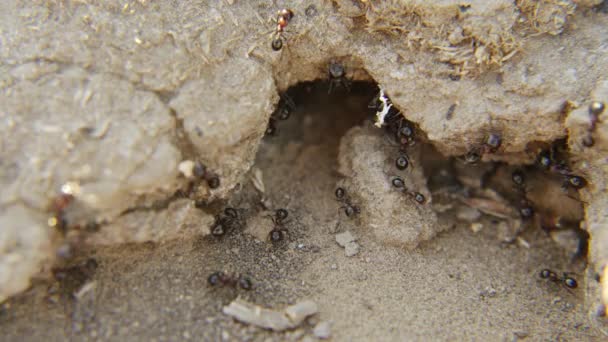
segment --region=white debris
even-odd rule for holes
[[[462,206],[458,211],[456,215],[458,219],[469,222],[474,222],[478,220],[481,216],[481,212],[477,209],[466,206]]]
[[[355,242],[349,242],[345,247],[345,254],[347,257],[351,257],[356,255],[359,251],[359,245]]]
[[[191,160],[185,160],[181,162],[180,162],[178,166],[179,171],[185,178],[189,179],[193,178],[193,174],[194,162]]]
[[[330,338],[331,334],[331,323],[327,321],[322,321],[315,326],[313,330],[313,333],[317,338],[322,339],[326,339]]]
[[[254,325],[259,327],[276,331],[282,331],[295,328],[305,320],[309,316],[316,314],[318,310],[316,303],[308,300],[297,303],[284,309],[282,312],[264,308],[237,298],[228,305],[223,308],[223,313],[232,317],[241,322]]]
[[[471,223],[470,228],[475,234],[483,229],[483,224],[478,222],[474,222],[476,223]]]
[[[381,87],[380,89],[380,93],[378,97],[378,99],[381,103],[381,107],[379,111],[377,111],[376,115],[376,119],[375,126],[380,128],[384,124],[385,118],[389,112],[391,107],[392,107],[392,104],[388,98],[385,94],[383,89]]]
[[[303,322],[307,317],[315,314],[319,311],[316,303],[310,300],[306,300],[295,304],[286,308],[284,311],[294,325],[296,326]]]
[[[265,186],[263,180],[263,176],[262,172],[259,168],[255,167],[251,168],[253,169],[251,179],[254,186],[260,193],[264,194],[265,192]]]
[[[353,234],[349,231],[341,233],[335,235],[336,241],[340,246],[345,248],[345,253],[347,257],[351,257],[359,253],[359,246],[356,242],[356,237],[352,235]]]

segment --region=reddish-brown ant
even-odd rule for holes
[[[399,177],[394,177],[391,181],[392,186],[402,192],[407,194],[413,198],[417,203],[422,204],[426,203],[426,199],[424,195],[419,192],[413,191],[408,191],[408,190],[403,179]]]
[[[53,199],[49,206],[49,210],[54,214],[48,220],[48,225],[57,229],[62,233],[66,233],[68,226],[67,217],[66,219],[65,211],[69,205],[73,202],[74,196],[70,194],[62,193]]]
[[[360,213],[360,210],[358,206],[352,204],[350,197],[346,193],[345,189],[341,187],[338,187],[335,191],[335,195],[337,199],[343,205],[339,208],[344,210],[344,211],[347,217],[351,217],[352,216]]]
[[[286,220],[288,216],[288,211],[282,208],[275,211],[275,216],[271,218],[274,224],[274,228],[270,231],[269,236],[271,241],[276,242],[283,240],[285,234],[286,234],[287,230],[284,225]]]
[[[294,17],[294,12],[289,9],[282,9],[277,12],[277,18],[275,19],[276,25],[275,30],[273,34],[273,39],[271,43],[271,46],[274,51],[278,51],[282,49],[284,43],[285,37],[284,35],[286,26],[288,25],[290,20]]]
[[[563,276],[559,276],[554,272],[548,269],[544,269],[540,271],[539,276],[543,279],[547,279],[555,283],[561,284],[569,289],[573,289],[577,288],[578,284],[576,280],[568,275],[568,273],[563,273]]]
[[[228,287],[237,288],[237,286],[244,290],[252,290],[252,282],[249,277],[241,275],[236,276],[236,275],[226,273],[221,271],[217,271],[209,275],[207,279],[209,285],[215,287]]]

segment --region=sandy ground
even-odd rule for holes
[[[275,244],[257,241],[244,231],[252,227],[237,229],[220,239],[206,237],[157,245],[123,246],[91,252],[99,266],[90,280],[94,286],[77,300],[60,297],[54,301],[48,299],[49,282],[40,281],[31,290],[3,305],[0,311],[0,330],[5,341],[42,340],[139,340],[146,341],[185,340],[312,340],[314,324],[323,321],[331,322],[333,340],[519,340],[601,340],[599,333],[591,328],[583,307],[584,277],[580,276],[578,289],[573,290],[539,279],[538,272],[543,268],[578,272],[565,252],[540,230],[528,230],[522,235],[531,248],[501,243],[491,224],[475,234],[467,225],[444,216],[443,221],[455,226],[411,252],[379,245],[365,227],[339,213],[333,190],[340,176],[335,172],[339,140],[348,128],[361,122],[369,114],[362,111],[373,94],[374,88],[355,88],[349,98],[336,93],[327,97],[327,84],[316,84],[295,97],[299,107],[288,121],[279,122],[276,136],[266,138],[259,152],[256,165],[262,172],[268,198],[274,208],[286,207],[290,213],[287,240]],[[303,299],[313,299],[319,306],[319,313],[294,330],[284,333],[274,333],[239,323],[221,313],[221,309],[237,296],[263,306],[280,308]],[[249,274],[255,287],[250,292],[228,288],[209,288],[207,276],[217,269]],[[249,182],[227,203],[242,210],[244,218],[249,219],[258,211],[259,196]],[[344,249],[336,244],[335,233],[350,230],[358,238],[359,254],[346,258]]]

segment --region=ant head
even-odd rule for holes
[[[515,170],[512,174],[512,181],[518,186],[523,186],[525,179],[523,172],[520,170]]]
[[[248,277],[242,276],[238,278],[238,283],[241,288],[245,290],[251,290],[252,288],[252,284],[251,280]]]
[[[213,176],[207,180],[207,183],[210,189],[217,189],[220,185],[220,178],[216,175]]]
[[[207,279],[209,285],[214,286],[216,286],[220,284],[222,280],[223,274],[222,272],[213,272]]]
[[[358,208],[351,205],[346,205],[344,209],[347,217],[350,217],[358,213],[359,212]]]
[[[223,236],[226,232],[222,222],[220,220],[213,225],[211,230],[211,234],[215,236]]]
[[[496,133],[492,133],[488,135],[485,144],[490,148],[490,152],[494,152],[501,146],[502,142],[502,138],[500,134]]]
[[[279,223],[288,217],[288,212],[286,209],[280,208],[282,209],[277,209],[275,213],[276,218]]]
[[[279,10],[278,15],[283,18],[287,21],[291,20],[294,16],[294,12],[292,10],[288,9],[281,9],[283,10]]]
[[[544,169],[548,169],[551,167],[552,163],[552,159],[549,152],[547,151],[541,151],[543,152],[539,153],[537,163]]]
[[[481,158],[481,157],[478,152],[474,151],[469,151],[464,157],[464,159],[465,163],[469,164],[473,164],[478,162]]]
[[[329,65],[329,74],[331,78],[340,78],[344,77],[345,73],[345,69],[343,65],[339,63],[335,62],[331,62]]]
[[[232,218],[236,218],[238,217],[238,213],[237,213],[236,209],[230,207],[226,207],[228,208],[225,208],[224,213],[227,216]]]
[[[592,115],[597,116],[601,114],[604,111],[605,107],[604,103],[597,101],[593,101],[589,106],[589,113]]]
[[[282,240],[283,238],[282,232],[279,230],[273,229],[270,233],[270,238],[273,242],[277,242]]]

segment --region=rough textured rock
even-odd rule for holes
[[[200,159],[205,166],[218,174],[221,181],[220,187],[211,193],[218,192],[223,195],[241,180],[242,175],[251,167],[259,143],[263,135],[274,104],[278,99],[272,77],[258,64],[250,60],[244,59],[239,61],[231,60],[230,63],[220,64],[210,70],[205,69],[201,74],[199,79],[187,82],[169,104],[176,112],[178,117],[183,120],[183,129],[195,149],[192,153]]]
[[[10,296],[23,290],[29,286],[30,277],[39,272],[44,264],[49,262],[52,254],[50,233],[46,225],[42,224],[40,215],[34,211],[21,205],[15,205],[3,208],[0,220],[0,303]]]
[[[419,243],[432,237],[442,228],[437,222],[437,217],[430,205],[431,197],[427,188],[422,168],[418,162],[418,152],[414,146],[408,153],[412,167],[398,173],[394,171],[394,161],[398,154],[398,147],[391,146],[384,135],[384,131],[370,125],[352,128],[343,138],[340,145],[339,162],[339,170],[345,177],[344,188],[354,194],[352,201],[361,207],[361,222],[364,227],[369,227],[377,238],[384,243],[395,246],[403,246],[409,249],[415,248]],[[405,182],[406,188],[411,189],[403,193],[397,190],[391,184],[392,177],[399,175]],[[410,190],[422,193],[427,199],[427,204],[417,204],[410,194]]]

